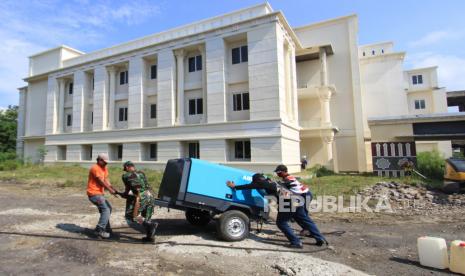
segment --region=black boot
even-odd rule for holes
[[[158,224],[159,223],[143,221],[143,225],[146,231],[146,237],[142,238],[142,241],[147,242],[154,242],[154,238]]]

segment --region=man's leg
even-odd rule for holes
[[[105,230],[107,232],[110,234],[114,233],[113,232],[110,224],[110,218],[112,211],[112,206],[108,200],[105,200],[105,202],[109,209],[110,215],[108,216],[108,220]]]
[[[278,212],[276,223],[277,227],[281,230],[290,242],[292,246],[293,245],[298,246],[296,245],[301,245],[301,241],[300,240],[294,233],[292,229],[289,224],[289,222],[292,217],[293,213],[289,212]]]
[[[96,205],[99,211],[100,215],[100,217],[96,227],[96,231],[99,232],[99,235],[105,238],[109,236],[105,231],[106,228],[109,221],[111,210],[111,205],[107,205],[109,204],[107,200],[103,196],[99,195],[95,196],[89,197],[89,200],[95,205]]]
[[[309,231],[312,236],[318,241],[316,242],[325,241],[327,240],[324,237],[320,232],[318,228],[311,218],[310,218],[308,214],[303,206],[301,206],[296,208],[296,212],[293,215],[295,219],[298,223],[299,225],[303,226],[304,229]]]

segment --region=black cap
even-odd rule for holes
[[[266,181],[266,177],[262,174],[261,173],[257,173],[253,175],[252,178],[252,182],[255,183],[259,183],[265,181]]]
[[[288,172],[288,168],[284,165],[280,164],[282,165],[278,165],[274,171],[275,172],[286,172],[286,173]]]
[[[123,165],[123,167],[135,166],[133,162],[131,161],[126,161]]]

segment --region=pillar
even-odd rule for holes
[[[176,124],[184,124],[184,63],[185,51],[181,49],[175,51],[176,60],[177,74],[177,111]]]
[[[198,47],[199,52],[202,57],[202,73],[201,71],[202,94],[203,110],[202,123],[207,123],[208,121],[208,116],[207,109],[208,111],[207,100],[207,96],[206,75],[206,62],[205,45],[201,43]]]
[[[83,71],[78,71],[74,73],[74,84],[73,99],[73,103],[72,132],[80,132],[84,131],[85,113],[86,113],[85,108],[87,105],[87,94],[86,96],[87,82],[86,73]]]
[[[128,99],[128,128],[142,128],[144,125],[145,114],[144,93],[144,79],[145,63],[143,57],[132,57],[129,62],[129,76]]]
[[[93,130],[96,131],[105,130],[107,125],[107,114],[108,98],[107,93],[108,87],[106,83],[108,78],[105,66],[97,66],[94,71],[94,76],[93,115]]]
[[[57,122],[58,126],[57,131],[59,133],[63,133],[64,131],[64,104],[65,98],[64,100],[65,94],[64,96],[65,90],[65,79],[60,79],[58,80],[59,86],[59,93],[58,114],[58,118]]]
[[[116,83],[116,68],[112,66],[107,68],[107,69],[109,76],[109,92],[108,113],[108,128],[110,129],[114,129],[115,127],[115,103]]]
[[[208,110],[208,117],[207,119],[208,123],[225,122],[227,113],[226,110],[226,77],[225,70],[226,66],[225,62],[229,59],[226,58],[225,43],[223,37],[216,37],[206,41],[205,50],[206,57],[205,55],[206,66],[205,70],[206,76],[206,92],[208,95],[208,101],[205,102]]]
[[[160,127],[170,126],[174,125],[175,119],[175,112],[176,108],[175,101],[176,96],[175,95],[175,69],[176,65],[174,56],[172,50],[166,49],[168,50],[163,50],[158,53],[158,76],[157,85],[158,89],[157,98],[157,125]]]

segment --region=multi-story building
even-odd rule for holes
[[[402,71],[403,53],[391,53],[392,45],[388,43],[380,56],[369,57],[358,45],[358,18],[353,15],[295,28],[290,27],[282,13],[275,11],[266,3],[176,28],[129,42],[86,54],[66,46],[62,46],[31,56],[27,86],[20,89],[20,109],[18,121],[18,154],[37,161],[37,148],[42,144],[47,148],[45,163],[62,162],[88,164],[101,152],[107,152],[114,163],[128,159],[153,168],[161,168],[169,158],[194,157],[234,166],[269,172],[279,163],[287,164],[293,172],[299,170],[301,156],[306,155],[311,164],[322,164],[338,171],[371,171],[371,134],[367,116],[381,116],[411,114],[418,112],[443,112],[434,103],[440,95],[435,91],[405,85],[405,80],[422,74],[421,83],[436,87],[435,71]],[[376,65],[379,60],[391,60],[389,71],[393,76],[382,80],[385,87],[381,88],[374,80],[382,75],[386,64]],[[401,106],[386,91],[403,97]],[[371,104],[384,101],[380,108]]]

